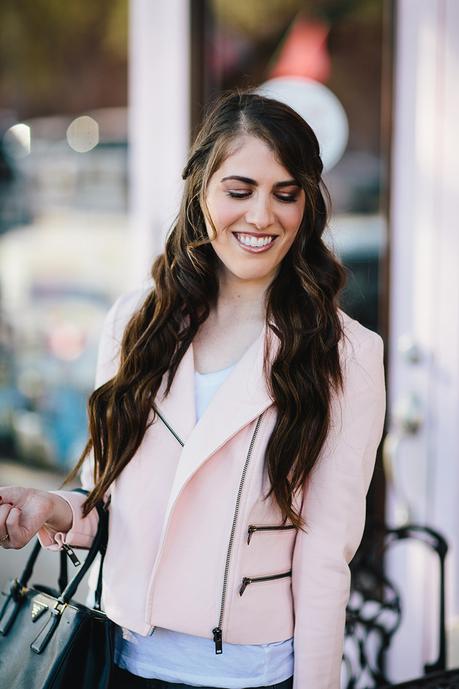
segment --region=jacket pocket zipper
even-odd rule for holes
[[[273,580],[287,577],[292,575],[292,569],[287,572],[283,573],[274,575],[270,575],[261,577],[243,577],[242,582],[239,592],[240,596],[242,596],[247,586],[252,583]]]
[[[242,472],[238,490],[232,524],[226,558],[220,609],[219,620],[217,626],[212,631],[216,654],[222,654],[222,630],[224,615],[224,610],[230,562],[238,516],[240,503],[244,484],[255,441],[263,415],[262,413],[258,418],[251,440]]]
[[[248,535],[247,544],[250,544],[251,539],[253,534],[257,531],[268,531],[281,530],[294,529],[296,528],[294,524],[287,525],[261,526],[253,525],[249,525],[248,530]]]

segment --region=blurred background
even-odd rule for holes
[[[32,3],[2,0],[0,14],[0,483],[56,487],[80,454],[86,439],[86,401],[93,385],[99,332],[105,312],[121,292],[147,283],[150,263],[160,250],[176,212],[182,188],[181,174],[188,147],[207,103],[224,89],[249,86],[271,88],[296,105],[318,134],[327,168],[325,178],[333,199],[333,211],[327,238],[348,268],[348,284],[343,299],[343,310],[384,337],[388,396],[386,429],[368,499],[368,515],[395,527],[413,522],[437,528],[448,540],[446,615],[449,667],[459,665],[458,513],[459,461],[459,351],[458,116],[459,7],[455,0],[167,0],[104,0],[73,3],[39,0]],[[438,575],[432,555],[416,543],[393,551],[385,566],[404,596],[404,616],[387,659],[388,671],[395,682],[419,675],[438,647]],[[1,582],[24,556],[1,551]]]

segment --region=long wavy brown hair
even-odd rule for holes
[[[147,427],[156,417],[153,404],[164,375],[167,395],[182,357],[219,298],[218,260],[206,230],[205,217],[210,220],[205,201],[208,182],[228,154],[237,137],[250,134],[264,141],[305,192],[305,211],[296,237],[265,294],[266,324],[280,340],[276,358],[269,364],[269,347],[265,345],[264,371],[269,392],[277,412],[276,422],[268,443],[265,457],[270,485],[268,496],[273,494],[283,518],[303,529],[304,521],[294,506],[293,497],[302,488],[318,457],[329,429],[331,393],[342,389],[343,379],[337,346],[343,334],[338,312],[338,296],[346,281],[346,270],[322,240],[327,223],[329,197],[321,176],[323,167],[317,139],[311,127],[293,110],[285,104],[250,91],[233,91],[218,98],[204,118],[183,173],[185,182],[182,203],[176,220],[167,237],[164,252],[155,259],[152,268],[153,287],[125,328],[121,343],[119,368],[113,377],[94,391],[88,399],[89,439],[75,468],[65,481],[73,479],[92,450],[95,486],[84,503],[85,516],[105,493],[138,449]]]

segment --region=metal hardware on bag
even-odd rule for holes
[[[16,577],[11,583],[10,588],[10,594],[12,598],[16,601],[20,601],[28,591],[27,587],[22,585]]]
[[[39,601],[34,600],[32,604],[32,609],[31,613],[32,621],[35,622],[49,609],[49,606]]]
[[[59,600],[57,600],[53,608],[53,613],[55,614],[62,615],[63,612],[67,606],[67,603]]]

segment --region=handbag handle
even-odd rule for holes
[[[100,610],[102,587],[102,570],[108,539],[108,525],[109,513],[101,500],[95,506],[98,512],[99,518],[97,531],[82,567],[70,581],[60,595],[58,600],[64,603],[68,603],[75,593],[79,585],[98,554],[102,556],[99,570],[97,588],[96,587],[94,608]],[[87,495],[89,493],[85,489],[77,488],[73,492],[79,492]]]
[[[75,593],[81,581],[94,561],[99,551],[101,555],[101,563],[94,607],[100,609],[102,565],[107,545],[108,537],[108,512],[101,500],[95,507],[98,511],[99,519],[97,531],[87,555],[81,568],[74,576],[61,592],[58,600],[63,603],[68,603]],[[37,558],[42,549],[41,543],[37,540],[33,549],[26,563],[22,573],[13,583],[14,590],[11,591],[12,594],[18,594],[22,588],[26,588],[32,575]],[[89,494],[85,489],[77,488],[72,492],[79,492],[85,494]],[[61,572],[60,581],[63,581]]]

